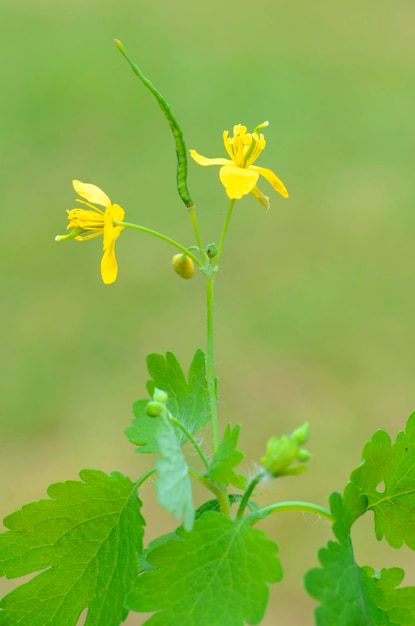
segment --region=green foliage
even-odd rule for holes
[[[33,578],[6,596],[0,604],[0,626],[75,626],[81,613],[87,608],[86,626],[117,626],[125,619],[129,610],[154,613],[146,623],[155,625],[242,626],[261,622],[269,596],[268,585],[283,579],[276,544],[254,526],[275,513],[290,510],[310,511],[331,520],[335,539],[319,552],[320,567],[311,569],[305,576],[306,589],[320,603],[316,611],[317,626],[415,626],[415,587],[400,587],[405,574],[401,568],[380,569],[357,565],[352,542],[352,529],[357,519],[369,511],[374,513],[376,537],[399,549],[404,544],[415,550],[415,413],[408,421],[406,432],[400,432],[394,445],[386,432],[378,431],[364,447],[362,462],[342,494],[331,494],[330,509],[308,502],[282,501],[260,507],[253,502],[260,481],[305,472],[305,463],[312,455],[302,447],[308,437],[308,422],[287,435],[270,437],[260,470],[250,481],[235,470],[245,455],[237,447],[241,427],[228,424],[220,441],[214,350],[214,284],[236,199],[249,194],[268,208],[268,198],[254,185],[260,172],[282,196],[289,197],[282,182],[270,171],[252,165],[267,143],[255,133],[269,125],[265,121],[251,134],[244,125],[235,126],[233,138],[223,135],[229,160],[194,158],[200,165],[223,164],[219,178],[230,201],[217,244],[204,245],[193,203],[187,190],[187,155],[182,130],[163,96],[129,57],[120,41],[115,42],[134,71],[155,96],[168,121],[176,143],[178,190],[192,222],[195,240],[189,248],[165,234],[143,226],[113,219],[121,215],[100,190],[106,214],[82,219],[72,234],[104,235],[103,270],[117,267],[114,254],[115,229],[129,228],[155,237],[176,248],[176,258],[191,260],[191,271],[179,274],[190,279],[196,266],[206,281],[207,355],[197,349],[187,377],[173,353],[149,355],[147,362],[151,379],[146,386],[151,398],[135,402],[133,423],[126,435],[141,453],[159,453],[155,465],[134,483],[119,473],[108,475],[91,469],[80,472],[81,480],[52,485],[48,491],[50,499],[27,505],[4,520],[9,530],[0,536],[0,574],[11,578],[34,573]],[[156,486],[158,502],[177,519],[184,518],[182,527],[156,539],[143,551],[143,526],[138,489],[154,472],[158,475]],[[190,476],[216,496],[194,510]],[[206,452],[193,435],[210,422],[212,433],[211,443]],[[186,457],[191,445],[203,467],[192,468]],[[240,494],[228,493],[229,485],[244,491]]]
[[[166,357],[158,354],[152,354],[147,357],[147,364],[149,373],[152,378],[147,384],[148,393],[152,396],[155,388],[165,391],[168,395],[166,406],[170,413],[192,434],[196,432],[209,422],[210,417],[208,396],[206,380],[205,355],[203,351],[198,349],[195,354],[189,370],[187,383],[183,370],[177,359],[171,352],[167,352]],[[133,407],[135,418],[131,426],[126,430],[126,434],[131,443],[138,446],[137,451],[147,453],[159,451],[157,436],[158,422],[147,415],[146,408],[149,400],[143,399],[136,402]],[[186,438],[182,431],[177,431],[177,436],[183,444]]]
[[[124,596],[132,587],[137,574],[138,555],[142,550],[143,527],[144,521],[140,513],[141,503],[137,496],[135,485],[126,477],[116,471],[109,476],[100,471],[83,470],[80,474],[82,481],[69,481],[52,485],[48,489],[49,500],[42,500],[25,506],[5,519],[4,523],[10,530],[0,535],[0,574],[12,578],[45,570],[10,593],[1,601],[0,624],[6,626],[18,625],[25,626],[68,626],[76,623],[82,610],[88,606],[87,626],[113,626],[122,622],[127,614],[124,604]]]
[[[320,550],[319,558],[323,568],[311,570],[306,576],[305,583],[308,592],[321,603],[315,613],[317,626],[413,626],[415,622],[415,587],[396,588],[403,579],[404,573],[400,568],[382,569],[377,575],[370,567],[359,567],[355,562],[351,541],[342,543],[330,541],[327,548]]]
[[[264,613],[269,594],[267,583],[280,581],[282,577],[281,565],[275,554],[277,550],[276,544],[268,539],[264,532],[253,528],[244,520],[236,522],[221,513],[208,512],[196,521],[191,534],[178,528],[176,537],[149,547],[144,556],[154,569],[145,571],[137,580],[137,587],[127,595],[126,605],[130,610],[157,613],[145,623],[161,626],[176,624],[183,626],[242,626],[246,620],[250,625],[259,623]]]
[[[244,456],[243,452],[237,449],[237,445],[241,427],[240,425],[236,425],[232,431],[230,423],[226,428],[222,441],[215,452],[209,467],[207,475],[215,481],[227,484],[231,484],[236,487],[242,489],[246,488],[247,481],[245,476],[236,473],[233,468],[240,463]]]
[[[176,519],[184,514],[184,526],[187,531],[192,529],[195,514],[193,506],[192,491],[190,480],[188,473],[188,466],[183,455],[181,448],[181,444],[177,436],[177,429],[169,422],[167,418],[161,418],[157,421],[157,428],[156,433],[158,446],[161,456],[157,462],[158,477],[157,486],[157,494],[159,503],[165,508],[173,514]]]
[[[415,550],[415,412],[408,419],[406,430],[399,433],[395,443],[391,445],[391,440],[388,434],[381,430],[377,431],[369,442],[364,446],[362,458],[364,462],[351,474],[351,479],[367,497],[368,503],[368,508],[374,512],[376,537],[380,540],[384,536],[390,545],[395,548],[400,548],[405,542],[411,549]]]
[[[392,444],[386,432],[379,430],[363,448],[361,465],[351,473],[351,481],[346,487],[343,497],[337,493],[331,494],[330,503],[334,521],[333,532],[338,541],[330,541],[327,547],[319,551],[319,559],[323,569],[315,568],[306,573],[305,586],[310,595],[319,601],[320,605],[316,610],[317,626],[380,626],[384,625],[409,626],[415,624],[415,587],[398,587],[405,575],[401,568],[382,569],[378,574],[370,567],[360,567],[356,562],[352,544],[351,529],[356,520],[367,511],[374,510],[376,535],[379,540],[384,536],[393,547],[400,547],[405,542],[413,548],[415,509],[414,489],[415,485],[415,448],[414,441],[415,413],[408,419],[406,431],[398,434],[396,443]],[[383,493],[379,493],[376,488],[383,480],[385,487]]]

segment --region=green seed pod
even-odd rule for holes
[[[195,270],[193,261],[190,257],[182,253],[180,253],[173,256],[172,263],[174,271],[180,276],[185,279],[190,279],[193,275]]]

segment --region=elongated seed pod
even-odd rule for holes
[[[176,146],[177,166],[177,171],[176,180],[178,193],[187,208],[192,208],[194,204],[190,196],[187,184],[187,151],[182,131],[175,116],[166,100],[149,79],[145,76],[141,70],[132,60],[125,49],[123,45],[119,40],[115,39],[114,42],[131,67],[134,72],[140,79],[145,86],[149,89],[156,99],[166,118],[172,131]]]

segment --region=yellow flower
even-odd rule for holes
[[[55,240],[60,241],[66,239],[73,238],[79,241],[84,241],[102,235],[104,252],[101,262],[101,274],[104,284],[111,284],[117,279],[118,267],[115,255],[115,242],[124,226],[114,226],[114,220],[123,221],[125,212],[118,204],[112,204],[110,198],[98,187],[92,184],[83,183],[77,180],[72,181],[75,192],[85,200],[77,199],[78,202],[88,207],[88,209],[78,208],[67,211],[69,223],[66,229],[72,229],[68,235],[58,235]],[[105,212],[100,209],[94,205],[105,206]]]
[[[247,133],[247,127],[240,124],[233,126],[233,136],[229,138],[229,132],[224,130],[223,137],[225,147],[230,159],[220,158],[208,158],[199,154],[194,150],[190,150],[191,157],[201,166],[222,165],[219,173],[220,179],[225,188],[228,197],[232,199],[239,199],[250,193],[268,209],[269,205],[269,198],[262,193],[256,185],[259,176],[263,176],[279,194],[287,199],[288,193],[282,181],[269,169],[253,165],[266,146],[266,142],[262,133],[258,134],[256,131],[267,126],[268,121],[256,127],[253,133]]]

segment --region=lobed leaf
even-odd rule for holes
[[[393,548],[400,548],[405,542],[411,549],[415,550],[415,412],[408,419],[406,430],[398,433],[396,441],[393,445],[389,436],[385,431],[380,430],[375,433],[370,441],[366,443],[363,449],[361,465],[351,473],[351,481],[367,499],[367,509],[374,511],[376,537],[379,541],[384,537]]]
[[[404,571],[397,568],[383,569],[377,574],[371,567],[360,567],[355,560],[350,533],[351,528],[356,519],[366,511],[367,499],[352,482],[346,488],[343,497],[335,492],[330,498],[331,511],[334,519],[333,530],[338,541],[329,541],[326,548],[319,551],[318,555],[322,568],[313,568],[305,575],[305,586],[309,594],[321,603],[315,612],[317,626],[415,626],[415,587],[397,587],[403,579]]]
[[[81,481],[69,481],[51,485],[47,491],[51,499],[31,503],[7,517],[3,522],[10,530],[0,534],[0,575],[13,578],[44,570],[33,578],[4,597],[0,604],[0,626],[71,626],[76,624],[82,611],[89,608],[85,626],[113,626],[124,621],[128,613],[124,605],[125,594],[132,588],[137,575],[139,554],[142,550],[142,542],[144,521],[140,513],[141,503],[137,496],[135,485],[118,471],[110,475],[94,470],[84,470],[80,473]]]
[[[156,387],[168,393],[167,408],[172,415],[185,426],[192,435],[199,430],[210,421],[209,399],[206,379],[205,356],[204,352],[199,349],[195,354],[190,367],[187,381],[178,360],[173,353],[167,352],[166,357],[158,354],[150,354],[147,359],[148,370],[152,378],[147,384],[147,388],[151,397]],[[147,453],[159,451],[156,433],[157,429],[157,420],[146,415],[147,399],[136,401],[133,407],[135,418],[131,426],[125,431],[130,442],[138,446],[137,452]],[[177,429],[178,440],[183,444],[186,440],[183,432]]]
[[[173,514],[176,519],[184,515],[184,527],[187,531],[192,529],[195,515],[193,504],[191,483],[188,473],[188,466],[183,455],[180,442],[177,435],[177,429],[166,419],[161,418],[155,420],[159,426],[156,433],[158,445],[161,456],[157,461],[158,479],[156,486],[158,501],[162,506]]]
[[[379,574],[375,574],[373,569],[368,567],[360,567],[355,563],[351,541],[342,543],[330,541],[325,549],[319,550],[319,559],[323,567],[310,570],[305,577],[305,585],[309,594],[321,603],[315,612],[317,626],[415,626],[415,587],[396,588],[403,579],[404,573],[400,568],[382,569]]]
[[[167,537],[165,541],[157,543],[146,552],[146,560],[154,569],[147,569],[137,578],[137,587],[127,595],[126,606],[135,612],[156,612],[146,623],[152,626],[170,626],[175,623],[184,626],[243,626],[244,622],[257,625],[263,617],[270,593],[266,584],[282,580],[282,570],[276,554],[278,548],[275,543],[269,540],[264,532],[254,528],[243,520],[233,521],[223,514],[209,511],[197,520],[191,533],[187,533],[181,528],[177,529],[175,538]]]
[[[232,431],[231,424],[228,424],[221,442],[215,452],[206,475],[213,480],[227,485],[231,484],[236,487],[242,489],[246,488],[246,477],[241,474],[236,473],[233,468],[238,465],[244,456],[243,452],[237,449],[237,445],[241,427],[240,425],[236,425]]]

